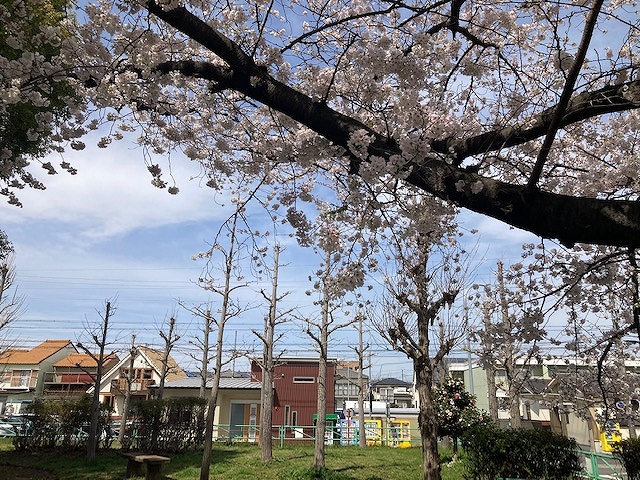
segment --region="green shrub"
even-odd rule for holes
[[[462,444],[465,451],[465,466],[468,477],[475,479],[517,478],[531,479],[568,479],[577,475],[582,469],[576,441],[544,430],[535,430],[513,429],[503,430],[494,425],[482,425],[465,433],[462,439]]]
[[[616,445],[614,454],[619,457],[626,471],[628,480],[640,480],[640,438],[629,438],[617,443]]]
[[[91,397],[85,396],[71,401],[36,400],[27,407],[27,413],[22,424],[18,427],[13,442],[16,450],[32,450],[57,448],[70,449],[82,449],[86,447],[91,417]],[[110,410],[103,406],[101,410],[98,425],[98,447],[109,448],[113,440]]]
[[[176,452],[184,450],[199,448],[203,445],[205,428],[204,421],[204,413],[207,400],[191,397],[157,400],[147,400],[136,403],[133,407],[133,411],[135,428],[129,431],[123,445],[136,448],[143,451]]]

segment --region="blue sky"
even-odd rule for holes
[[[20,193],[23,209],[0,203],[0,223],[14,245],[16,253],[17,285],[25,300],[24,312],[11,331],[18,344],[28,348],[47,338],[82,340],[86,325],[95,326],[107,299],[115,299],[116,312],[113,318],[111,336],[115,348],[126,349],[134,332],[139,342],[159,347],[158,330],[173,312],[177,314],[179,332],[183,336],[173,354],[186,369],[197,369],[189,353],[195,353],[190,343],[199,331],[198,321],[177,305],[178,299],[191,306],[216,299],[195,284],[205,266],[203,261],[194,261],[193,256],[205,249],[228,212],[211,191],[192,178],[198,173],[197,167],[186,161],[174,161],[172,173],[180,189],[180,195],[173,196],[152,186],[140,151],[124,140],[104,150],[93,147],[90,138],[85,151],[66,153],[65,158],[79,170],[75,177],[63,172],[53,176],[35,170],[48,188],[44,191],[25,190]],[[484,257],[486,268],[480,271],[478,281],[490,281],[490,270],[499,258],[508,262],[519,255],[520,244],[536,238],[477,215],[467,214],[462,216],[464,228],[480,230],[478,253]],[[281,255],[280,292],[291,292],[282,303],[283,309],[309,304],[312,300],[303,293],[311,287],[307,278],[318,266],[320,259],[296,246],[285,234],[280,240],[286,247]],[[264,309],[259,290],[270,290],[270,280],[265,278],[262,283],[253,282],[241,295],[256,308],[231,321],[227,329],[229,345],[237,340],[239,347],[256,344],[251,328],[261,329]],[[364,340],[370,343],[373,356],[371,373],[374,377],[391,376],[410,378],[411,365],[402,355],[386,352],[384,343],[372,334]],[[286,341],[279,346],[296,355],[314,355],[310,341],[298,324],[286,325]],[[349,328],[335,342],[330,355],[340,358],[354,358],[351,346],[357,337],[355,329]],[[247,367],[240,360],[235,368]]]

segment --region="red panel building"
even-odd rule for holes
[[[318,371],[318,358],[280,358],[274,369],[274,387],[273,426],[280,425],[293,427],[300,426],[313,426],[313,415],[317,413]],[[336,360],[329,360],[327,368],[326,390],[327,394],[327,414],[334,413],[335,377]],[[262,373],[260,366],[252,360],[251,369],[251,377],[257,381],[261,381]],[[293,428],[287,431],[288,436],[303,433]]]

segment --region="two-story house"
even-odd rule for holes
[[[156,390],[149,389],[153,386],[160,382],[163,368],[163,352],[144,346],[137,346],[133,353],[133,371],[131,377],[130,393],[133,400],[142,400],[150,398]],[[100,402],[113,406],[115,416],[121,415],[127,391],[132,352],[131,351],[104,374],[100,387]],[[168,357],[165,383],[187,377],[186,373],[179,366],[171,356]]]
[[[45,372],[43,380],[44,382],[44,389],[43,393],[44,397],[49,399],[70,400],[84,395],[94,384],[96,378],[98,361],[92,356],[84,353],[73,353],[53,364],[53,371]],[[103,371],[109,371],[119,360],[115,354],[111,354],[106,357],[103,363]]]
[[[350,365],[345,366],[337,366],[335,374],[335,411],[341,411],[345,410],[346,402],[357,401],[362,391],[363,399],[369,401],[369,380],[368,375],[362,374],[362,389],[360,383],[358,370]]]
[[[318,378],[319,364],[319,358],[288,357],[290,358],[279,358],[274,368],[273,383],[274,393],[273,416],[273,425],[287,426],[287,436],[306,437],[313,438],[313,429],[304,427],[312,427],[314,423],[314,417],[317,413]],[[336,360],[330,359],[327,366],[326,389],[326,414],[332,415],[335,403],[334,393]],[[257,362],[252,361],[251,368],[251,378],[260,383],[262,376],[262,371]]]
[[[398,408],[409,408],[414,407],[414,395],[412,383],[394,378],[385,378],[379,380],[373,381],[370,388],[373,396],[373,400],[385,402],[391,407]]]
[[[42,395],[44,388],[45,373],[53,371],[53,365],[69,355],[78,352],[70,340],[47,340],[29,350],[23,349],[9,349],[0,354],[0,412],[7,415],[20,413],[23,404],[30,402],[36,397]]]

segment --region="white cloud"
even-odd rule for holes
[[[66,153],[63,158],[77,168],[78,174],[73,176],[64,171],[52,176],[46,175],[44,170],[34,172],[48,187],[43,191],[27,189],[18,192],[24,208],[18,208],[5,204],[0,205],[0,211],[5,223],[21,223],[39,221],[64,222],[75,226],[75,235],[80,235],[87,239],[98,239],[127,233],[138,228],[156,227],[215,218],[220,212],[213,202],[215,193],[194,177],[199,174],[198,166],[182,158],[173,162],[171,174],[180,189],[179,195],[170,195],[166,189],[159,189],[151,185],[151,176],[147,171],[140,149],[133,148],[130,142],[124,140],[105,149],[98,149],[89,140],[84,151]]]

